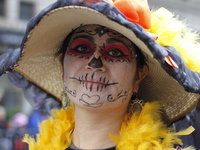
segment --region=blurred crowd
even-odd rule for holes
[[[0,106],[0,150],[28,150],[27,144],[23,142],[22,143],[22,139],[26,133],[34,137],[36,137],[36,135],[39,131],[38,130],[38,124],[43,120],[47,119],[49,117],[43,112],[41,112],[37,110],[33,110],[30,114],[31,115],[27,115],[21,112],[19,112],[15,114],[9,119],[7,119],[6,109],[2,106]]]

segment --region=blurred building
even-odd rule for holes
[[[0,56],[6,49],[14,49],[20,46],[25,30],[28,20],[35,15],[41,10],[56,0],[0,0]],[[1,118],[6,116],[7,119],[11,119],[16,113],[20,112],[24,113],[28,115],[32,112],[32,107],[30,105],[25,99],[23,95],[21,90],[10,83],[6,75],[2,75],[0,78],[0,107],[6,110],[5,115],[0,110],[0,120],[2,120]],[[162,7],[164,7],[176,14],[178,14],[181,20],[186,20],[188,26],[196,30],[200,33],[200,0],[148,0],[151,9],[156,9]],[[4,130],[0,130],[8,134],[6,137],[12,138],[16,139],[15,133],[5,132]],[[32,115],[30,118],[34,118],[32,124],[33,127],[38,117],[37,115],[35,119]],[[5,145],[7,141],[2,141],[2,134],[0,131],[0,141]],[[22,133],[18,133],[17,136],[22,136]],[[11,146],[13,142],[7,144]],[[8,145],[6,148],[8,149]],[[1,150],[1,144],[0,147]]]
[[[28,20],[40,11],[40,10],[56,0],[0,0],[0,54],[4,51],[9,48],[13,48],[18,47],[21,41],[22,40],[26,25]]]
[[[19,47],[23,37],[28,20],[39,12],[53,2],[57,1],[55,0],[0,0],[0,54],[2,54],[5,50],[9,49],[13,49]],[[27,113],[31,111],[31,107],[24,98],[21,90],[12,85],[8,80],[6,75],[3,75],[0,79],[0,105],[6,106],[5,107],[9,118],[15,113],[21,111]]]

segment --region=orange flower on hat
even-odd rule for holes
[[[147,0],[106,0],[111,3],[121,11],[127,18],[130,22],[136,23],[140,24],[143,28],[148,29],[150,28],[151,24],[151,13],[148,4]]]

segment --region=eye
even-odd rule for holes
[[[121,50],[117,49],[114,49],[110,50],[107,54],[112,57],[121,57],[128,56],[124,54]]]
[[[90,51],[90,47],[89,47],[85,45],[79,45],[74,48],[72,48],[74,51],[82,53],[89,53]]]
[[[108,61],[126,61],[130,62],[133,58],[133,56],[131,52],[124,44],[120,43],[111,43],[113,44],[109,44],[105,46],[104,45],[101,52],[103,57],[104,58]]]
[[[68,54],[74,56],[88,58],[93,54],[95,50],[95,46],[93,42],[89,41],[86,39],[82,38],[78,38],[71,42],[67,51]]]

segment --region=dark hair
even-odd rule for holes
[[[140,69],[144,67],[146,65],[148,68],[147,62],[146,64],[147,60],[147,59],[139,48],[133,43],[134,47],[135,45],[135,50],[137,55],[136,60],[137,58],[137,68],[141,68]],[[69,44],[69,42],[71,38],[71,37],[73,34],[75,30],[71,31],[73,32],[69,32],[71,33],[67,35],[62,44],[59,50],[59,51],[56,52],[55,56],[60,56],[58,55],[63,54],[62,59],[63,61],[64,57],[64,56],[66,52],[67,48]]]
[[[142,68],[146,65],[148,68],[147,61],[147,56],[145,57],[141,50],[137,47],[139,46],[137,46],[133,43],[135,46],[135,51],[137,55],[137,66],[138,68]]]
[[[71,38],[71,37],[73,34],[75,30],[72,30],[66,37],[63,42],[60,48],[55,54],[55,56],[60,56],[58,55],[63,54],[62,57],[62,61],[64,58],[64,56],[66,52],[67,48],[69,44],[69,42]]]

